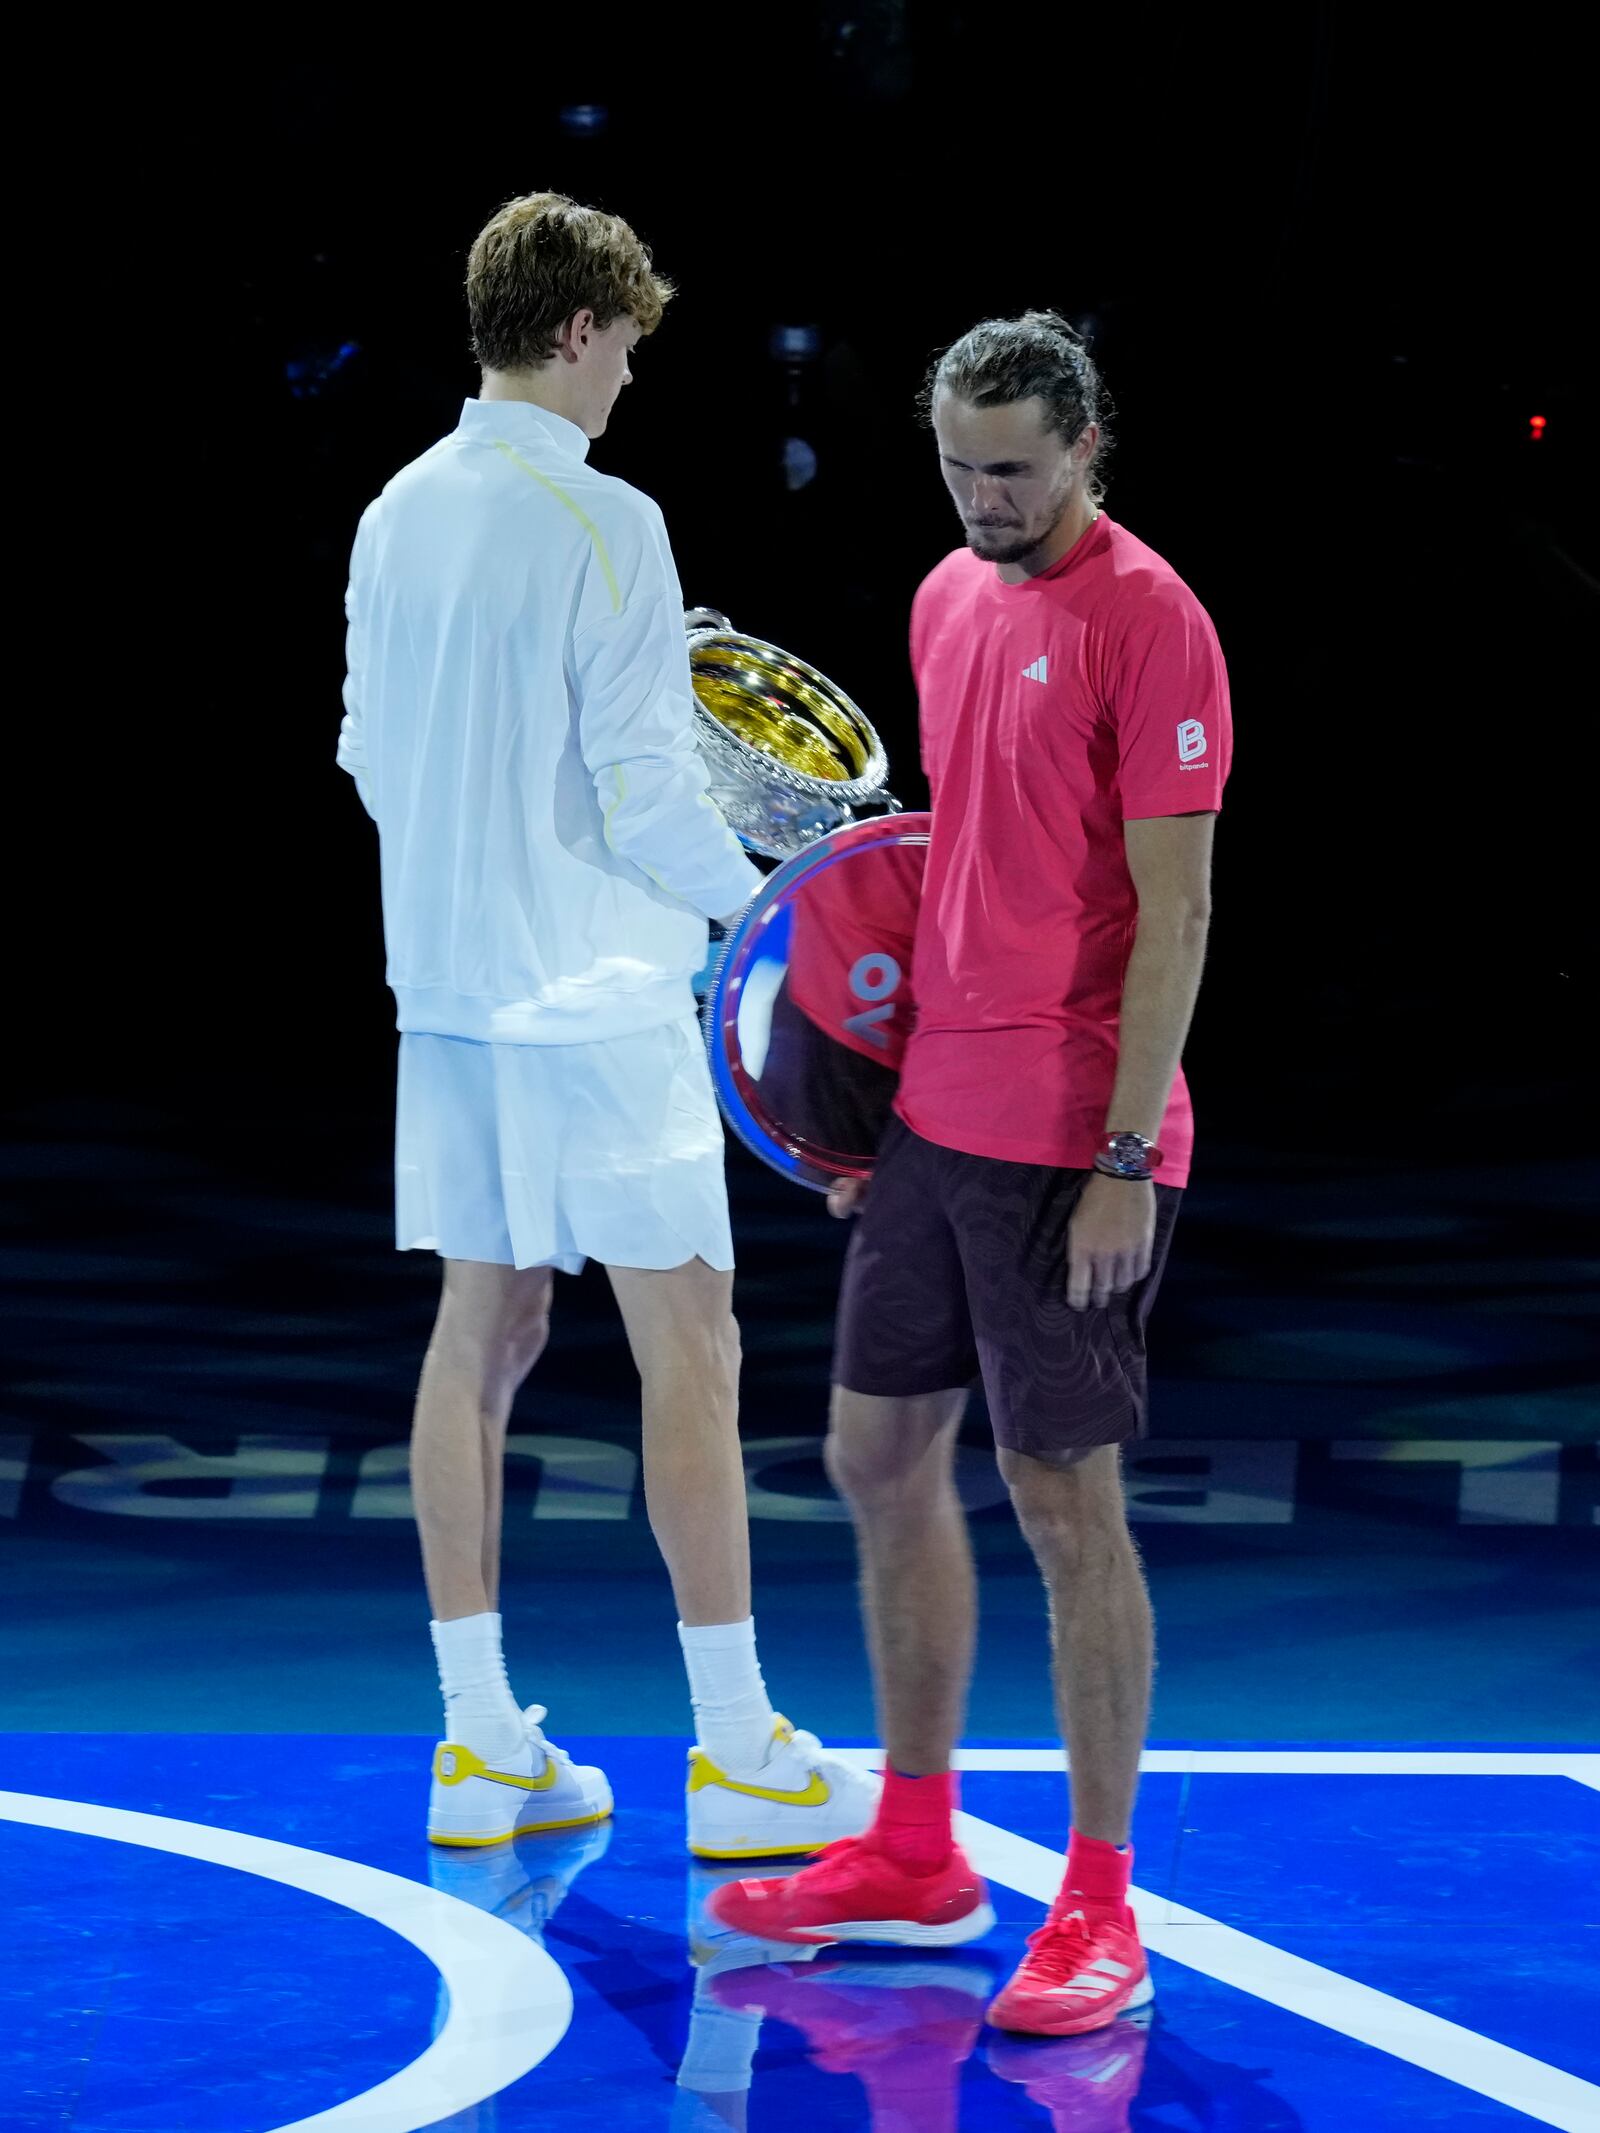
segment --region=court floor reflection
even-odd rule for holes
[[[864,2133],[958,2133],[959,2127],[1049,2126],[1053,2133],[1133,2133],[1140,2125],[1180,2127],[1202,2133],[1298,2133],[1302,2118],[1266,2084],[1263,2068],[1233,2067],[1192,2047],[1147,2007],[1089,2036],[1052,2041],[986,2031],[983,2015],[1009,1964],[1005,1950],[978,1949],[931,1955],[917,1951],[808,1948],[736,1935],[707,1915],[707,1896],[747,1867],[690,1865],[687,1870],[685,1947],[688,2021],[668,2100],[635,2081],[608,2089],[604,2125],[661,2126],[669,2133],[754,2133],[787,2119],[786,2101],[804,2100],[807,2127],[864,2129]],[[607,1856],[614,1825],[523,1841],[488,1853],[431,1853],[431,1885],[494,1915],[540,1941],[582,1872]],[[439,2133],[514,2133],[541,2114],[534,2094],[486,2100],[440,2123]],[[556,2098],[550,2123],[577,2124],[567,2098]],[[1142,2093],[1159,2116],[1134,2114]],[[434,2031],[445,2015],[442,1989]],[[603,1988],[617,2002],[616,1980]]]
[[[473,1854],[431,1849],[421,1834],[427,1744],[409,1736],[9,1735],[10,1800],[52,1796],[63,1826],[8,1822],[0,1952],[0,2123],[31,2133],[255,2133],[312,2123],[469,2133],[1063,2133],[1489,2133],[1535,2122],[1586,2133],[1600,2094],[1591,2004],[1600,1770],[1581,1754],[1153,1750],[1136,1826],[1157,1996],[1147,2018],[1064,2041],[1007,2036],[984,2024],[984,2010],[1040,1919],[1065,1817],[1057,1755],[1042,1748],[974,1749],[963,1800],[989,1848],[997,1927],[981,1944],[947,1952],[794,1947],[731,1936],[704,1915],[709,1891],[749,1868],[692,1865],[682,1854],[682,1743],[657,1737],[572,1737],[574,1750],[608,1768],[622,1804],[615,1822]],[[95,1835],[85,1819],[105,1808],[179,1816],[193,1833],[305,1847],[336,1876],[288,1888],[208,1860],[205,1846],[177,1855]],[[502,1989],[524,1934],[570,1988],[570,2015],[527,2072],[495,2083],[483,2055],[532,2017]],[[486,1914],[444,1928],[476,1961],[431,1962],[380,1913],[325,1900],[340,1872],[377,1869],[387,1886]],[[449,2017],[475,2103],[432,2105],[423,2060]],[[372,2116],[382,2090],[404,2078],[405,2120]],[[1377,2030],[1360,1994],[1388,1994]],[[1453,2029],[1441,2060],[1428,2025]]]

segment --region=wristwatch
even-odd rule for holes
[[[1114,1132],[1107,1135],[1094,1159],[1094,1169],[1106,1175],[1132,1181],[1149,1181],[1164,1159],[1163,1152],[1154,1142],[1135,1132]]]

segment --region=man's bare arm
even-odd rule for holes
[[[1125,826],[1125,847],[1139,905],[1135,943],[1125,975],[1119,1023],[1118,1071],[1105,1123],[1107,1131],[1132,1132],[1157,1141],[1199,989],[1209,921],[1209,883],[1214,814],[1129,821]],[[1093,1174],[1086,1181],[1069,1227],[1067,1299],[1074,1309],[1100,1308],[1149,1273],[1155,1230],[1154,1184]]]
[[[1210,877],[1215,818],[1214,813],[1130,821],[1125,826],[1125,850],[1139,905],[1135,943],[1125,977],[1120,1012],[1117,1076],[1105,1124],[1108,1131],[1135,1132],[1153,1140],[1158,1137],[1199,991],[1210,915]]]

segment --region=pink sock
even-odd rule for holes
[[[1124,1913],[1128,1907],[1127,1899],[1134,1857],[1131,1845],[1118,1847],[1106,1841],[1087,1838],[1075,1829],[1071,1830],[1065,1876],[1059,1901],[1065,1909],[1077,1905]]]
[[[957,1780],[952,1772],[910,1778],[887,1767],[878,1814],[869,1835],[872,1846],[913,1876],[935,1873],[949,1861],[954,1849],[951,1820],[957,1801]]]

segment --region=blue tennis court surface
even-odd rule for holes
[[[1575,1752],[1151,1750],[1135,1830],[1141,1917],[1158,1985],[1154,2015],[1061,2043],[1008,2038],[984,2027],[983,2010],[1051,1894],[1065,1815],[1059,1764],[1049,1747],[968,1750],[967,1841],[991,1878],[1000,1924],[989,1940],[939,1957],[888,1950],[790,1952],[733,1939],[703,1919],[703,1897],[729,1870],[695,1866],[682,1852],[681,1747],[666,1738],[573,1738],[573,1750],[608,1767],[620,1800],[614,1824],[474,1854],[434,1851],[420,1835],[428,1743],[408,1737],[142,1734],[8,1737],[6,2019],[0,2058],[7,2127],[97,2133],[244,2133],[244,2129],[631,2129],[873,2128],[875,2133],[954,2133],[955,2128],[1302,2130],[1600,2125],[1600,1758]]]
[[[1258,1160],[1221,1161],[1193,1207],[1159,1331],[1154,1437],[1128,1455],[1128,1500],[1159,1620],[1160,1668],[1136,1832],[1140,1916],[1158,1987],[1150,2019],[1060,2044],[999,2037],[982,2015],[1056,1886],[1067,1817],[1052,1723],[1044,1601],[975,1409],[959,1454],[983,1596],[970,1740],[964,1838],[990,1879],[1000,1923],[990,1939],[953,1953],[772,1951],[707,1933],[700,1911],[714,1878],[683,1855],[684,1685],[670,1601],[639,1487],[637,1388],[600,1275],[561,1285],[551,1349],[517,1411],[508,1474],[503,1611],[513,1682],[550,1707],[553,1737],[613,1776],[615,1824],[480,1855],[431,1851],[421,1834],[437,1700],[406,1476],[405,1426],[437,1270],[387,1249],[387,1130],[331,1123],[317,1142],[194,1150],[185,1131],[41,1118],[0,1166],[1,1313],[15,1368],[0,1417],[0,1727],[0,2128],[5,2133],[418,2133],[629,2133],[983,2133],[1364,2133],[1548,2125],[1600,2133],[1600,1805],[1593,1592],[1600,1500],[1588,1189],[1562,1166],[1476,1165],[1381,1183],[1323,1168],[1291,1208]],[[833,1742],[871,1738],[851,1532],[818,1461],[842,1229],[733,1160],[746,1348],[743,1431],[763,1668],[781,1709]]]

